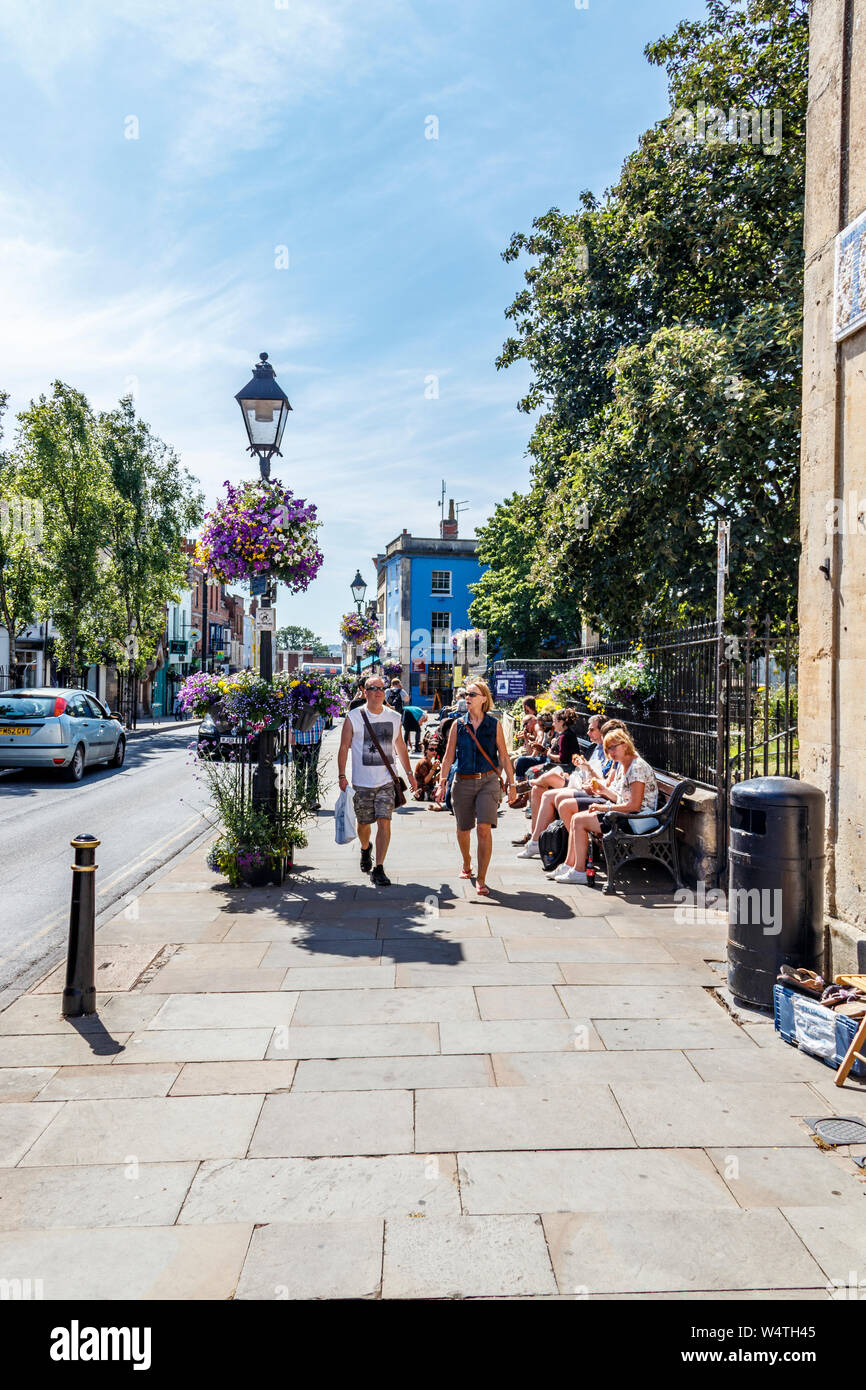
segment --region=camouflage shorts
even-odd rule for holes
[[[395,785],[390,779],[387,783],[375,788],[353,788],[356,821],[361,824],[370,824],[380,818],[390,819],[395,809]]]

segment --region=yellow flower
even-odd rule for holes
[[[295,687],[299,685],[300,683],[298,679],[295,679],[290,682],[291,687]]]

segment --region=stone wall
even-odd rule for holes
[[[857,937],[866,934],[863,882],[866,877],[866,325],[835,343],[836,314],[834,276],[837,235],[866,210],[866,0],[812,0],[806,191],[803,416],[801,511],[799,725],[801,777],[820,787],[827,796],[827,874],[825,899],[834,971],[853,967]],[[862,295],[866,305],[866,254],[864,250]]]

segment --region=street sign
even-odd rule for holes
[[[276,609],[272,607],[270,608],[260,608],[256,615],[256,623],[260,632],[275,632],[276,628]]]
[[[256,574],[251,577],[250,586],[251,596],[257,596],[262,595],[266,592],[268,584],[268,576],[265,574]]]
[[[526,670],[510,670],[509,671],[497,673],[495,677],[495,694],[497,699],[515,700],[524,697],[526,693]]]
[[[191,628],[189,631],[189,640],[194,644],[201,640],[202,632],[197,628]]]
[[[173,639],[169,642],[169,648],[170,654],[177,655],[186,655],[187,645],[186,641]]]

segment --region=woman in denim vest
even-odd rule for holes
[[[452,726],[440,772],[437,795],[440,801],[444,796],[450,768],[456,757],[457,769],[452,792],[452,802],[457,824],[457,837],[463,861],[460,878],[471,879],[471,830],[476,829],[478,868],[475,889],[482,896],[490,895],[485,878],[492,852],[492,829],[496,826],[501,789],[501,771],[507,775],[509,802],[514,799],[514,774],[501,723],[490,712],[493,702],[490,690],[485,681],[478,679],[467,683],[465,694],[469,712],[457,718]]]

